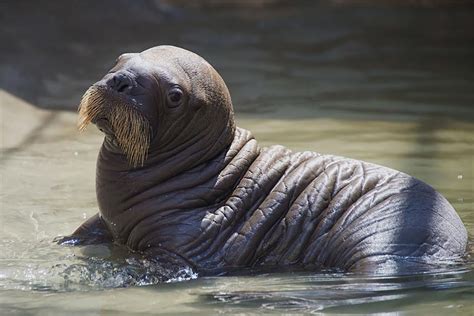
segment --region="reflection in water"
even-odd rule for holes
[[[247,308],[265,310],[272,310],[298,312],[312,312],[324,310],[334,312],[363,311],[367,313],[382,309],[378,305],[385,304],[384,311],[394,310],[401,304],[409,304],[420,299],[436,301],[440,299],[448,300],[462,293],[474,297],[473,283],[463,279],[466,269],[454,269],[449,271],[400,277],[393,276],[377,277],[351,275],[339,273],[325,274],[309,274],[261,275],[243,282],[242,278],[219,280],[209,288],[209,292],[199,295],[200,299],[204,304],[225,309],[237,308],[243,311]],[[432,290],[451,289],[452,293],[445,293],[438,295]],[[434,296],[428,297],[424,296],[430,292]]]
[[[451,300],[462,306],[474,298],[474,279],[470,266],[459,265],[428,272],[401,276],[379,275],[362,275],[328,271],[319,272],[289,271],[276,273],[262,270],[237,271],[233,275],[217,277],[203,277],[191,282],[198,276],[190,271],[182,271],[170,282],[182,282],[169,288],[161,284],[143,289],[158,302],[166,302],[167,294],[178,295],[177,304],[172,310],[177,311],[184,310],[179,304],[192,306],[202,313],[231,312],[286,312],[309,313],[323,311],[341,313],[370,313],[382,310],[387,312],[400,310],[401,306],[408,310],[421,301],[424,305],[441,304],[448,306]],[[159,284],[163,281],[159,277],[164,271],[158,271],[143,259],[127,256],[123,249],[114,249],[103,246],[88,246],[81,249],[60,247],[47,242],[40,242],[30,246],[15,241],[14,247],[19,250],[24,247],[22,254],[0,260],[0,291],[12,299],[11,291],[21,291],[33,296],[45,293],[49,296],[61,297],[70,292],[83,295],[103,296],[107,294],[104,290],[132,286],[128,291],[131,298],[139,301],[129,304],[129,309],[143,303],[136,291],[142,294],[136,286]],[[87,311],[88,306],[75,307],[78,312]],[[12,245],[3,244],[1,248],[12,250]],[[114,298],[111,306],[119,299]]]
[[[73,109],[89,84],[99,78],[121,52],[141,50],[157,44],[170,43],[196,51],[217,67],[230,87],[239,125],[252,131],[262,145],[283,144],[295,150],[310,150],[367,160],[407,172],[429,183],[446,196],[459,213],[472,237],[474,233],[474,171],[473,167],[474,103],[474,23],[472,7],[413,9],[405,6],[349,7],[312,2],[259,1],[263,6],[228,5],[215,7],[212,0],[204,7],[181,7],[173,1],[128,2],[112,1],[49,2],[49,7],[39,3],[10,2],[8,8],[0,10],[2,19],[1,42],[10,45],[0,52],[0,105],[16,109],[4,124],[0,162],[1,183],[0,240],[0,314],[153,314],[158,312],[184,314],[253,313],[275,312],[280,313],[372,313],[381,312],[429,314],[472,314],[474,297],[474,263],[470,257],[466,264],[414,275],[398,276],[354,275],[328,271],[317,273],[291,271],[243,276],[239,275],[197,278],[189,270],[178,276],[190,281],[146,286],[163,281],[137,258],[123,256],[118,249],[58,247],[50,242],[55,236],[68,234],[97,210],[94,188],[95,161],[102,136],[92,129],[80,137],[75,130],[75,114],[61,112],[40,116],[32,123],[32,112],[11,94],[38,106]],[[34,133],[26,133],[23,127],[36,126]],[[69,14],[72,5],[79,14]]]

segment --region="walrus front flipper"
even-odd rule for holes
[[[60,245],[71,245],[75,246],[84,245],[98,244],[109,243],[113,242],[113,238],[99,214],[96,214],[90,218],[85,222],[70,235],[68,236],[60,236],[55,238],[53,241]]]

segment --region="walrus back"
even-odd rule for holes
[[[225,266],[298,265],[332,268],[341,268],[345,270],[372,271],[387,269],[402,271],[406,267],[425,266],[441,261],[458,259],[464,254],[467,241],[467,233],[460,219],[450,204],[434,189],[421,181],[395,170],[356,160],[310,152],[294,153],[281,146],[273,146],[262,150],[234,191],[231,197],[224,205],[230,209],[227,215],[233,227],[225,241],[221,253]]]

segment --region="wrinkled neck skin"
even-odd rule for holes
[[[201,222],[207,211],[215,210],[223,204],[246,171],[253,157],[257,156],[259,151],[256,142],[248,131],[229,126],[212,142],[209,137],[191,138],[175,148],[158,150],[149,156],[143,167],[131,169],[124,156],[113,144],[109,138],[105,139],[98,157],[96,181],[96,192],[101,215],[112,234],[116,243],[128,246],[131,250],[143,252],[155,248],[176,253],[186,257],[186,253],[179,250],[201,234]],[[237,163],[236,159],[245,160]],[[192,257],[186,259],[192,262]]]

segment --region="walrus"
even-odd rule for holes
[[[121,54],[111,71],[86,91],[79,105],[79,128],[83,129],[90,123],[95,124],[105,135],[97,160],[96,189],[99,213],[88,220],[70,236],[61,239],[59,243],[79,245],[110,242],[124,246],[149,258],[169,258],[170,262],[192,267],[196,272],[257,267],[303,267],[361,272],[385,271],[398,272],[407,269],[422,269],[440,262],[458,262],[466,254],[467,232],[457,213],[444,197],[422,181],[399,171],[366,162],[313,152],[294,152],[282,146],[260,147],[250,132],[236,126],[230,93],[222,78],[210,64],[195,53],[174,46],[157,46],[138,53]]]

